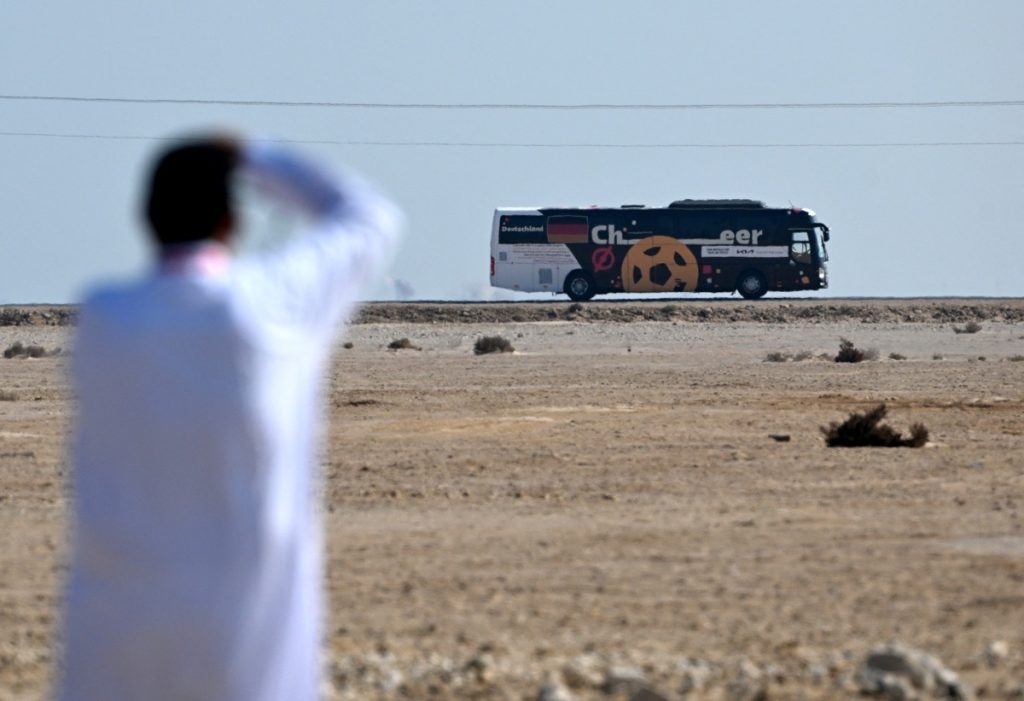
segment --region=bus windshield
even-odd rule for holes
[[[824,262],[828,260],[828,255],[826,246],[822,238],[822,234],[820,230],[815,229],[811,235],[811,239],[815,252],[816,258],[820,261]]]

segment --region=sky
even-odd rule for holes
[[[447,110],[16,100],[0,98],[0,304],[73,302],[95,281],[144,274],[152,257],[139,218],[139,196],[150,157],[172,137],[210,127],[290,141],[325,161],[360,171],[396,199],[408,219],[406,237],[387,278],[367,294],[370,299],[504,299],[488,286],[490,224],[494,207],[643,203],[662,206],[675,199],[741,197],[813,209],[832,230],[829,296],[1024,296],[1024,232],[1018,217],[1024,185],[1024,106],[848,109],[554,110]],[[532,0],[504,3],[465,0],[348,2],[333,0],[281,3],[164,1],[86,3],[7,0],[0,5],[0,96],[45,96],[224,101],[557,104],[713,104],[1024,100],[1024,4],[1018,0],[719,1],[715,2]],[[244,245],[256,248],[295,229],[288,217],[248,202]],[[848,146],[936,142],[1018,142],[981,146]],[[407,143],[531,144],[535,146],[411,145]]]

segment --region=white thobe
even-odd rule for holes
[[[76,520],[66,609],[63,681],[58,695],[66,701],[88,700],[307,701],[317,697],[319,681],[321,537],[316,511],[316,449],[321,377],[338,321],[352,311],[358,293],[394,247],[398,218],[396,210],[367,187],[348,178],[336,183],[296,158],[264,146],[267,158],[254,157],[256,174],[312,217],[311,229],[270,254],[219,261],[214,243],[180,252],[158,272],[139,281],[100,288],[88,296],[82,307],[73,364],[80,403],[72,469]]]

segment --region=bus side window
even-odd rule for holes
[[[791,256],[794,261],[805,264],[812,264],[811,246],[808,232],[798,231],[792,233]]]

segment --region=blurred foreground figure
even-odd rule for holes
[[[321,537],[315,497],[320,383],[337,325],[395,244],[398,215],[391,205],[352,177],[337,179],[291,153],[268,143],[192,142],[164,153],[154,171],[146,212],[160,253],[154,273],[134,283],[103,287],[88,296],[81,311],[74,365],[80,408],[74,452],[75,527],[66,616],[65,669],[59,698],[66,700],[112,701],[127,700],[306,701],[317,697],[319,682]],[[240,169],[266,194],[304,212],[311,229],[274,252],[232,259],[229,248],[234,229],[230,181]]]

